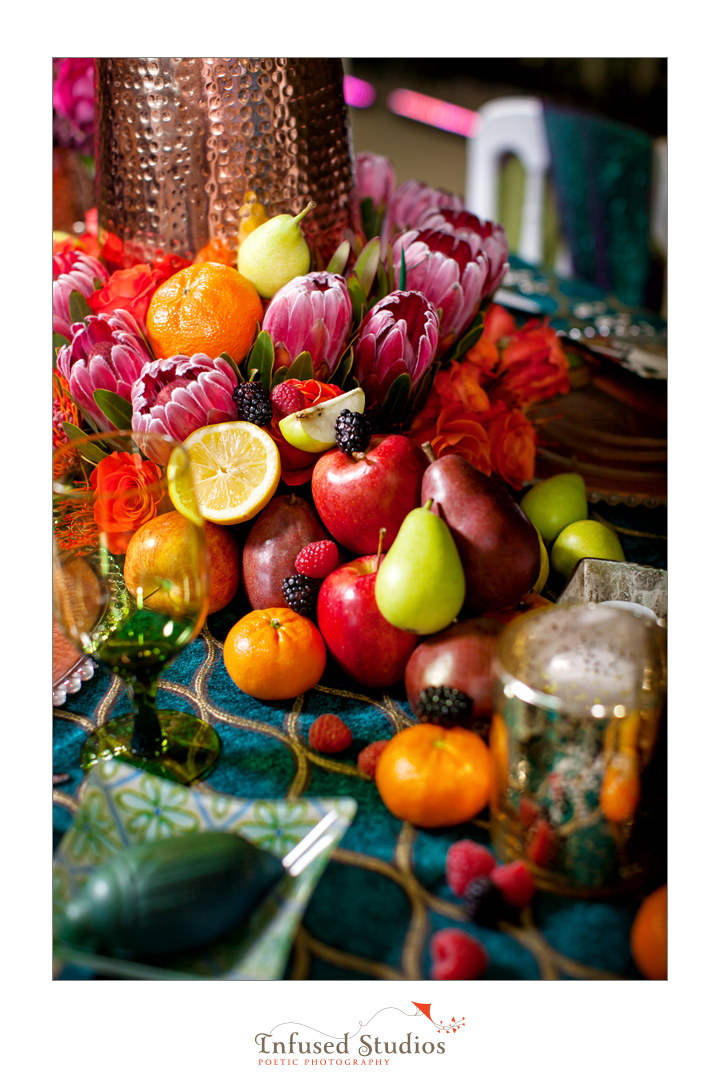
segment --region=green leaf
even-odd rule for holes
[[[270,335],[265,331],[260,331],[246,363],[246,371],[250,372],[253,368],[257,371],[258,379],[268,391],[271,386],[272,374],[274,363],[274,347]]]
[[[93,398],[100,409],[114,427],[120,430],[130,430],[132,419],[132,404],[116,393],[106,389],[99,389],[94,391]]]
[[[406,266],[404,252],[404,250],[401,246],[401,264],[399,282],[398,289],[403,292],[406,288]]]
[[[379,261],[377,272],[377,280],[378,284],[377,297],[378,300],[384,298],[391,291],[389,277],[388,273],[383,263]]]
[[[327,272],[331,273],[342,274],[346,268],[350,253],[351,247],[349,240],[344,240],[338,247],[332,256],[327,266]]]
[[[461,339],[456,343],[449,356],[443,357],[443,366],[461,358],[475,345],[482,335],[484,327],[484,316],[482,312],[478,312],[470,326]]]
[[[427,370],[421,380],[417,388],[413,398],[412,407],[409,416],[413,417],[419,413],[426,403],[436,375],[441,363],[436,360]]]
[[[351,301],[354,321],[359,324],[362,320],[366,306],[367,297],[357,277],[351,274],[347,281],[347,286]]]
[[[82,322],[92,313],[87,301],[83,294],[78,290],[74,290],[70,293],[69,302],[69,312],[71,324]]]
[[[271,389],[283,382],[289,377],[289,367],[285,366],[280,366],[274,373],[272,378]]]
[[[398,376],[393,382],[388,390],[384,401],[377,417],[376,428],[378,432],[390,431],[402,421],[410,398],[411,388],[411,379],[409,374],[405,372]]]
[[[354,356],[352,347],[348,346],[341,358],[335,371],[328,382],[343,388],[352,368]]]
[[[303,381],[313,379],[314,375],[311,355],[308,351],[304,351],[298,356],[290,366],[286,377]]]
[[[369,297],[371,288],[377,272],[380,254],[380,238],[376,236],[366,244],[358,258],[354,267],[353,272],[357,277],[363,290],[365,297]]]
[[[82,456],[88,460],[96,464],[109,454],[97,444],[87,444],[83,449]],[[65,433],[71,441],[75,442],[87,439],[87,433],[76,426],[68,422],[63,422],[62,426]]]
[[[238,384],[242,383],[244,380],[238,366],[232,357],[228,353],[224,352],[220,354],[220,358],[224,359],[232,368]]]
[[[62,348],[70,344],[68,340],[64,335],[57,333],[53,333],[53,368],[55,368],[58,354]]]

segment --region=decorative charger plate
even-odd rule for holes
[[[53,918],[55,931],[68,902],[74,898],[93,871],[125,847],[190,832],[217,830],[238,833],[254,844],[283,858],[331,809],[339,815],[328,831],[333,842],[295,879],[286,875],[253,914],[249,922],[209,947],[173,957],[156,966],[88,952],[55,942],[54,956],[58,960],[112,976],[140,979],[176,979],[252,980],[281,978],[297,927],[331,853],[349,827],[358,806],[352,798],[249,800],[182,786],[116,761],[96,765],[89,775],[77,814],[58,846],[53,863]]]
[[[60,707],[65,703],[67,694],[77,692],[83,683],[91,678],[96,668],[94,661],[88,657],[82,656],[71,644],[64,635],[53,615],[53,707]]]

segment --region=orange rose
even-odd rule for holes
[[[465,458],[486,475],[490,475],[492,470],[490,452],[490,440],[487,432],[474,413],[467,410],[460,404],[454,404],[444,407],[437,418],[434,437],[429,440],[436,458],[455,453]]]
[[[290,486],[298,486],[309,480],[318,456],[291,446],[280,432],[278,417],[273,409],[273,419],[268,431],[278,447],[281,463],[281,473],[283,481]],[[304,380],[288,379],[287,384],[298,388],[305,398],[305,407],[309,407],[342,394],[344,391],[336,385],[323,383],[317,380]]]
[[[506,309],[497,304],[491,304],[485,316],[483,332],[476,345],[471,348],[466,355],[466,359],[479,370],[479,378],[492,377],[495,373],[500,357],[498,342],[516,333],[516,325],[514,319]]]
[[[569,365],[556,333],[546,320],[542,323],[536,320],[527,324],[510,339],[501,352],[500,363],[496,373],[498,377],[497,395],[512,404],[531,404],[569,391],[570,387],[568,375]]]
[[[115,271],[105,285],[90,295],[88,302],[92,313],[96,315],[102,313],[108,314],[119,309],[126,311],[134,317],[144,335],[148,333],[145,320],[152,296],[166,276],[161,270],[152,268],[146,263]]]
[[[93,508],[94,518],[103,534],[103,542],[112,554],[124,554],[132,536],[140,526],[154,517],[164,494],[161,482],[162,470],[152,462],[143,460],[139,454],[130,454],[126,452],[114,452],[99,462],[90,477],[91,488],[96,492]]]
[[[504,403],[497,403],[489,417],[484,418],[487,424],[491,453],[492,470],[517,490],[533,479],[535,466],[536,433],[534,427],[521,410],[508,408]]]
[[[438,392],[443,406],[454,404],[462,404],[466,410],[478,413],[487,411],[491,406],[487,395],[480,385],[478,371],[474,366],[453,361],[448,369],[437,373],[434,383],[434,389]]]

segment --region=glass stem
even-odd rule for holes
[[[157,680],[147,685],[134,682],[128,686],[131,698],[134,721],[131,749],[135,753],[143,757],[150,757],[157,756],[163,749],[163,737],[156,708]]]

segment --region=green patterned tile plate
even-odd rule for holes
[[[97,867],[125,847],[190,832],[218,830],[236,832],[259,847],[283,857],[333,808],[339,816],[330,829],[332,843],[297,878],[284,877],[246,924],[204,951],[174,958],[164,966],[150,966],[55,945],[55,958],[112,976],[148,979],[199,979],[230,980],[281,979],[293,938],[306,906],[332,852],[351,823],[358,806],[353,798],[243,799],[176,785],[118,761],[96,765],[89,775],[76,817],[57,849],[53,865],[53,918],[56,927],[66,906]]]

